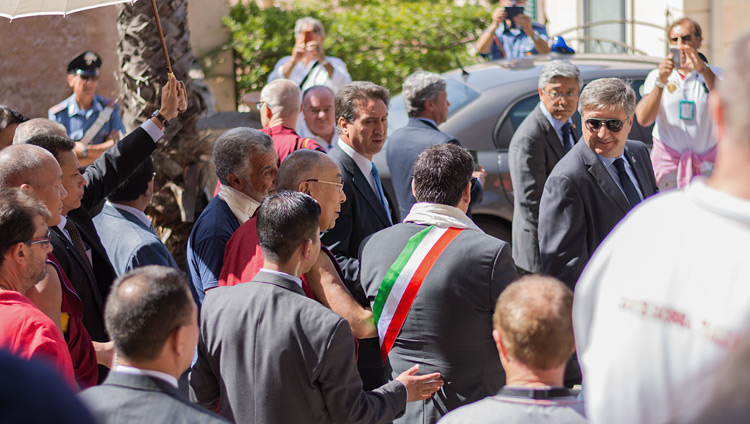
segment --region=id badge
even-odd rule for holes
[[[693,120],[695,112],[695,102],[683,100],[679,102],[680,112],[679,118],[683,120]]]

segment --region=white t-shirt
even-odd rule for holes
[[[575,290],[573,319],[578,355],[582,368],[587,417],[595,423],[662,423],[677,411],[691,408],[700,409],[703,405],[687,395],[692,387],[709,387],[714,371],[750,324],[750,263],[746,250],[750,243],[750,202],[707,187],[703,178],[698,178],[684,191],[661,194],[643,202],[626,217],[600,246],[583,272]]]
[[[305,66],[302,62],[298,62],[293,69],[289,79],[299,85],[311,69],[312,71],[310,75],[301,88],[302,91],[310,87],[317,85],[324,85],[328,87],[335,93],[345,85],[352,81],[345,64],[341,59],[335,57],[325,56],[326,60],[333,66],[334,70],[333,75],[329,78],[328,73],[322,65],[318,65],[313,69],[314,61]],[[285,78],[282,72],[282,67],[291,60],[291,56],[286,56],[279,60],[275,66],[273,71],[269,74],[268,82],[278,79]]]
[[[667,84],[663,90],[662,97],[652,134],[656,138],[671,148],[681,153],[689,150],[699,155],[704,153],[714,147],[717,141],[712,131],[712,124],[709,112],[709,90],[704,78],[700,73],[693,71],[686,75],[684,80],[676,70],[668,78]],[[654,89],[658,74],[658,68],[648,74],[643,87],[643,96],[647,95]],[[693,109],[693,119],[680,119],[681,103],[683,102],[693,102],[695,106],[685,105],[684,110],[684,117],[689,117],[689,109]],[[720,68],[709,66],[718,79],[722,72]]]

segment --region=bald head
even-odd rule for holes
[[[277,176],[277,183],[276,190],[279,191],[285,190],[298,191],[301,183],[309,179],[318,179],[327,168],[334,167],[338,168],[334,161],[325,154],[317,151],[306,149],[300,149],[289,155],[284,161],[280,167]]]
[[[288,118],[293,117],[295,120],[300,111],[301,99],[301,93],[298,85],[292,81],[287,79],[279,79],[271,82],[265,86],[261,92],[260,100],[265,103],[271,110],[273,118]]]
[[[572,310],[573,292],[557,279],[538,275],[531,275],[514,282],[503,291],[498,299],[493,319],[495,329],[500,332],[507,354],[528,367],[543,370],[553,369],[566,363],[574,349],[574,341],[572,321]]]
[[[17,128],[13,140],[13,145],[21,144],[25,144],[33,137],[39,135],[55,134],[64,137],[68,137],[66,128],[60,123],[44,118],[35,118],[22,123]]]

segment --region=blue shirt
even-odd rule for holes
[[[70,138],[76,141],[82,139],[87,130],[92,126],[97,119],[101,111],[110,104],[114,105],[114,110],[111,115],[109,120],[105,123],[91,142],[92,145],[104,142],[106,137],[115,129],[124,134],[124,129],[122,123],[118,105],[103,97],[95,95],[90,109],[86,110],[81,109],[75,100],[74,94],[48,110],[48,118],[64,125]]]
[[[538,54],[532,38],[527,35],[519,28],[507,28],[503,22],[497,29],[491,45],[489,54],[483,56],[487,57],[491,60],[502,59],[502,58],[515,59],[525,57],[529,55]],[[532,27],[546,43],[548,37],[546,27],[540,24],[532,22]],[[499,41],[502,45],[502,52],[497,43]]]
[[[625,165],[625,169],[627,174],[639,195],[642,201],[644,197],[639,185],[638,181],[629,162],[625,157],[623,152],[620,156],[613,158],[605,157],[597,154],[597,155],[607,171],[625,196],[626,195],[614,163],[616,159],[623,159]]]
[[[241,225],[225,201],[215,196],[197,220],[190,235],[187,246],[187,253],[188,275],[191,282],[191,288],[194,297],[198,304],[202,304],[206,290],[217,287],[219,278],[223,264],[223,258],[226,245],[232,235]]]

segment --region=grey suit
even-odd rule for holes
[[[540,272],[542,268],[538,240],[539,206],[546,180],[555,166],[565,153],[560,139],[554,128],[542,111],[540,103],[523,121],[512,137],[509,148],[508,162],[514,195],[514,206],[512,232],[512,256],[517,266],[525,271],[535,273]]]
[[[558,278],[573,289],[585,265],[600,243],[630,210],[630,206],[625,196],[606,169],[596,153],[589,148],[582,139],[557,165],[547,180],[542,197],[539,216],[539,243],[544,273]],[[644,198],[651,196],[658,191],[648,151],[645,145],[639,141],[628,140],[625,147],[625,156],[633,170]]]
[[[125,210],[120,209],[107,202],[103,207],[101,213],[93,218],[94,223],[102,243],[113,266],[119,276],[132,269],[148,265],[161,265],[179,269],[173,257],[154,231],[152,227],[148,226],[135,215]]]
[[[143,375],[134,375],[115,372],[110,372],[108,377],[102,385],[90,388],[80,393],[79,397],[90,410],[99,424],[138,423],[211,423],[216,424],[229,422],[197,405],[192,404],[172,386],[168,383],[157,378]]]
[[[371,392],[364,392],[354,360],[354,339],[347,321],[319,303],[306,297],[300,286],[289,279],[261,271],[251,282],[230,287],[219,287],[208,292],[201,311],[201,330],[198,359],[190,374],[191,397],[200,404],[212,408],[221,405],[221,414],[233,421],[244,423],[385,423],[403,413],[407,396],[405,386],[399,382],[392,382]]]
[[[403,219],[409,212],[416,200],[412,192],[411,185],[414,164],[419,154],[426,149],[434,145],[445,143],[460,145],[459,141],[452,136],[439,130],[437,126],[418,118],[410,118],[407,125],[397,130],[388,137],[388,142],[386,146],[387,162],[391,175],[391,179],[397,199],[400,214]],[[482,201],[483,193],[481,185],[476,184],[471,193],[471,206]]]
[[[424,280],[390,353],[388,359],[394,377],[415,364],[421,364],[420,374],[439,371],[446,384],[428,400],[408,404],[406,413],[399,423],[433,423],[450,410],[493,394],[505,383],[505,377],[492,336],[492,316],[497,298],[505,287],[518,277],[510,253],[510,248],[506,242],[473,230],[464,230],[446,248]],[[378,232],[364,243],[361,259],[361,273],[362,283],[371,302],[375,300],[382,280],[411,237],[427,227],[412,223],[403,223]]]

